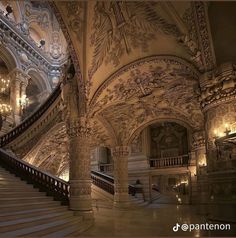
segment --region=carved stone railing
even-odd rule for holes
[[[99,167],[99,171],[105,173],[112,173],[113,171],[113,164],[100,164]]]
[[[189,164],[189,155],[181,155],[183,156],[170,157],[164,158],[150,159],[150,167],[161,168],[171,167],[175,167],[188,166]]]
[[[114,178],[108,175],[95,171],[91,171],[91,175],[92,183],[100,188],[113,195],[114,195]],[[129,194],[131,194],[133,196],[137,193],[139,189],[137,187],[136,189],[134,185],[130,185],[128,186]]]
[[[20,29],[20,25],[15,23],[14,21],[10,19],[5,16],[3,11],[1,9],[0,12],[0,38],[4,38],[4,41],[9,40],[11,45],[21,49],[24,52],[32,57],[32,61],[38,66],[44,68],[44,70],[48,71],[57,70],[66,62],[64,58],[64,60],[56,61],[51,59],[39,48],[38,47],[32,38],[28,35],[24,35]]]
[[[57,105],[53,108],[52,109],[53,102],[54,104],[56,100],[61,98],[60,96],[61,92],[60,83],[49,97],[31,116],[26,119],[19,125],[9,132],[1,137],[0,138],[0,147],[5,147],[3,146],[7,145],[16,139],[21,136],[29,129],[40,119],[44,116],[45,116],[46,112],[49,114],[49,109],[51,109],[50,113],[53,114],[58,109],[59,105]],[[30,135],[28,134],[23,135],[27,138],[28,138],[33,135],[31,134],[37,133],[37,130],[41,127],[42,127],[44,123],[47,123],[47,121],[50,116],[51,115],[46,115],[48,116],[44,118],[44,120],[39,123],[38,122],[37,128],[35,127],[30,131]],[[23,141],[23,139],[20,140]]]
[[[113,195],[114,193],[114,179],[112,177],[98,172],[92,171],[91,174],[92,183],[98,187]]]
[[[10,155],[1,149],[0,150],[0,165],[7,169],[9,171],[13,173],[17,176],[31,184],[40,189],[40,191],[43,191],[47,193],[47,195],[53,196],[55,200],[57,200],[61,201],[64,205],[68,204],[69,198],[69,184],[63,180],[52,175],[24,161],[19,159],[12,155]]]

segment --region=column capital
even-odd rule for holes
[[[8,75],[11,79],[17,82],[28,84],[28,80],[30,79],[30,76],[20,69],[18,68],[16,68],[12,70]]]
[[[113,148],[112,149],[112,156],[118,158],[124,157],[128,157],[130,154],[130,148],[131,147],[127,146],[121,145],[123,146],[117,146]]]
[[[70,138],[78,137],[85,138],[89,139],[91,135],[91,128],[90,126],[87,118],[82,117],[77,119],[72,120],[68,120],[67,125],[67,132]]]

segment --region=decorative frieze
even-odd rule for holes
[[[236,99],[236,66],[232,63],[226,63],[221,65],[217,68],[216,69],[206,73],[201,76],[200,81],[201,94],[200,98],[201,106],[204,110],[206,110],[210,107],[218,105],[222,103],[224,103],[233,99]]]
[[[128,157],[130,154],[130,147],[128,146],[116,146],[118,147],[114,147],[112,150],[112,156],[119,159],[120,158]]]
[[[198,42],[201,53],[204,70],[207,71],[212,69],[216,66],[216,62],[213,45],[211,37],[211,35],[208,17],[207,13],[208,11],[206,3],[202,1],[193,1],[192,4],[195,21],[195,24],[197,32]]]
[[[80,118],[80,119],[72,121],[69,121],[67,124],[67,132],[70,138],[78,137],[83,138],[89,138],[91,135],[91,129],[87,122],[85,118]]]

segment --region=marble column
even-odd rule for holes
[[[28,79],[26,78],[25,77],[24,81],[21,82],[21,90],[20,94],[21,92],[21,96],[20,99],[21,97],[21,101],[24,105],[26,102],[27,97],[26,94],[26,90],[28,83]],[[24,110],[21,104],[21,110],[20,115],[22,116],[24,112],[23,110]],[[26,106],[25,104],[24,106]]]
[[[201,97],[201,104],[205,119],[206,143],[207,166],[207,170],[209,197],[208,201],[211,205],[209,211],[209,217],[213,219],[222,218],[220,219],[229,221],[232,220],[234,216],[232,211],[235,211],[236,206],[235,191],[236,185],[235,173],[232,173],[232,166],[227,167],[231,159],[230,157],[218,156],[215,143],[216,137],[221,137],[225,136],[226,124],[228,129],[231,129],[236,120],[236,75],[236,66],[232,63],[224,63],[213,70],[204,74],[200,79]]]
[[[21,106],[20,102],[22,93],[21,92],[21,86],[22,82],[26,82],[27,81],[29,76],[25,74],[22,70],[18,69],[14,69],[13,71],[9,73],[10,82],[11,92],[10,101],[14,114],[14,120],[16,124],[19,124],[21,120]]]
[[[78,120],[70,121],[67,125],[67,130],[69,137],[69,147],[70,169],[70,181],[69,179],[70,187],[70,209],[74,211],[75,215],[82,215],[85,219],[89,219],[93,218],[92,204],[91,191],[91,180],[90,175],[91,171],[90,158],[90,129],[87,125],[85,118],[78,118]]]
[[[114,173],[113,171],[114,177],[114,191],[115,189],[114,198],[114,206],[116,207],[123,208],[127,208],[129,205],[128,183],[128,158],[130,154],[130,148],[127,146],[117,146],[112,149],[112,154],[114,165]]]
[[[206,173],[207,173],[206,151],[205,138],[205,131],[195,131],[193,134],[193,152],[195,159],[195,171],[191,173],[192,192],[191,196],[193,204],[194,203],[206,203],[208,199],[209,195]]]
[[[202,166],[206,166],[206,154],[205,137],[205,131],[196,131],[198,132],[194,132],[193,136],[194,140],[193,145],[193,150],[195,157],[197,169]]]
[[[235,74],[236,73],[235,66],[231,63],[225,63],[220,66],[216,69],[203,75],[200,79],[201,95],[201,105],[204,113],[205,119],[206,143],[207,157],[208,171],[214,171],[218,169],[216,161],[217,159],[216,147],[214,142],[216,137],[221,137],[225,136],[226,123],[229,130],[231,126],[236,120],[236,94],[235,85],[236,87]]]
[[[70,180],[69,178],[70,189],[69,208],[74,211],[75,215],[83,216],[84,219],[92,219],[93,217],[92,203],[91,192],[91,179],[90,175],[91,171],[90,156],[90,134],[91,130],[89,126],[87,118],[80,116],[79,107],[78,97],[77,82],[75,78],[71,77],[64,82],[62,86],[62,96],[64,107],[64,119],[66,123],[66,127],[69,138],[69,159],[70,163],[69,174]]]

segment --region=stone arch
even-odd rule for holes
[[[57,176],[57,173],[62,173],[61,168],[62,166],[66,167],[66,164],[69,164],[69,159],[67,155],[68,139],[66,132],[65,123],[61,122],[49,129],[49,130],[37,143],[31,150],[24,158],[24,160],[34,165],[47,171],[52,173]]]
[[[3,45],[0,45],[0,54],[2,59],[5,63],[10,73],[13,69],[17,68],[21,68],[21,64],[20,63],[17,59],[20,57],[16,55],[15,55],[14,51],[13,51],[9,49]]]
[[[50,85],[46,75],[42,73],[39,73],[36,68],[30,67],[31,68],[27,69],[26,73],[30,76],[35,83],[42,92],[45,91],[51,92],[52,90],[51,85]]]
[[[167,122],[174,122],[182,126],[187,129],[188,135],[188,144],[189,148],[191,147],[192,143],[192,135],[194,130],[192,126],[186,121],[184,121],[180,119],[172,117],[167,117],[165,118],[158,118],[148,121],[145,123],[139,126],[139,127],[134,129],[134,130],[130,136],[127,142],[127,145],[130,145],[135,137],[139,134],[147,127],[151,125],[156,123]]]
[[[79,57],[76,52],[71,38],[67,27],[57,7],[56,3],[52,1],[53,2],[49,2],[51,9],[56,17],[57,20],[64,35],[66,40],[68,43],[68,50],[73,62],[77,77],[78,82],[79,81],[82,81],[82,76],[81,69],[79,61]]]
[[[133,132],[142,125],[150,121],[165,118],[170,118],[184,121],[190,125],[193,129],[202,129],[203,125],[203,117],[198,100],[198,93],[194,90],[198,89],[198,83],[199,73],[193,66],[184,60],[173,56],[151,56],[134,62],[124,67],[106,80],[104,84],[100,87],[90,103],[90,112],[92,116],[100,116],[106,119],[114,130],[120,143],[127,143]]]

